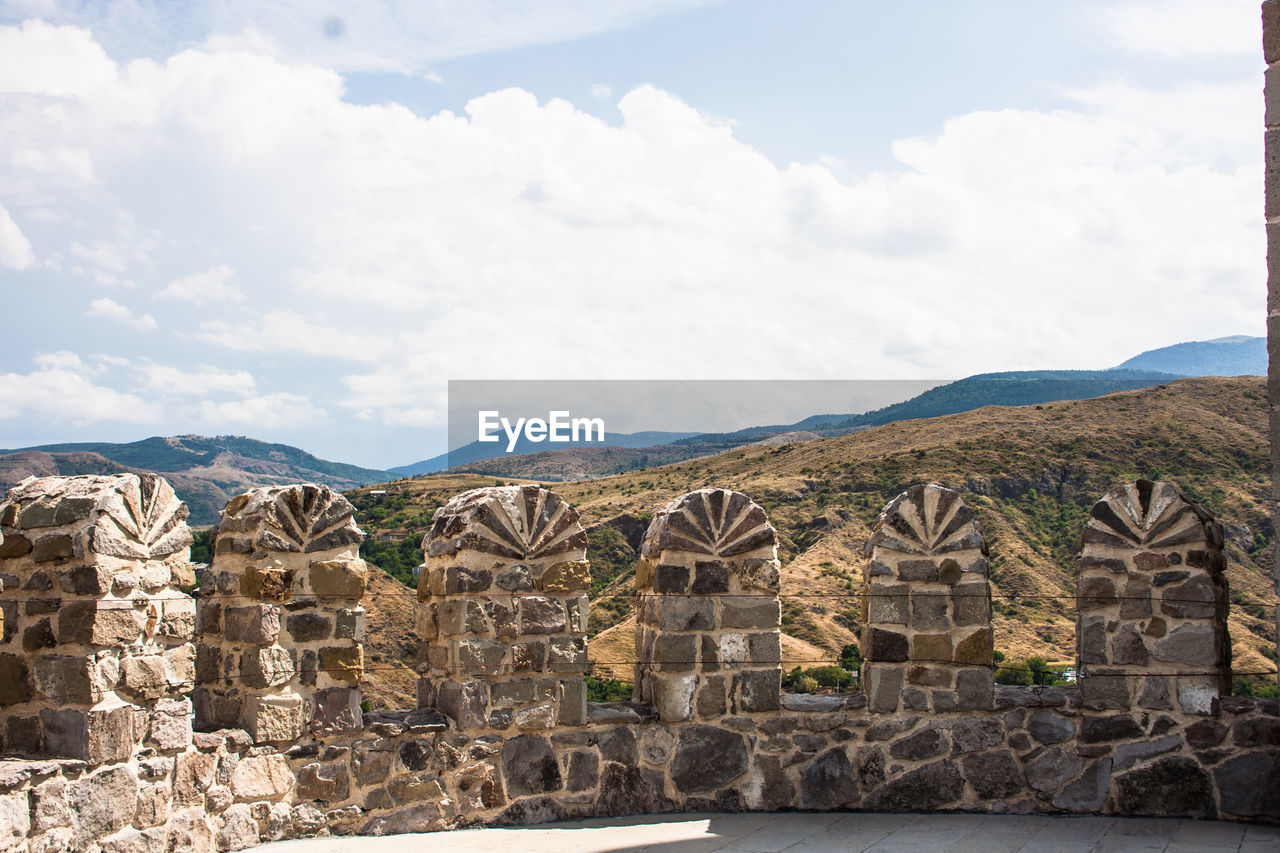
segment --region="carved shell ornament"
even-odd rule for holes
[[[12,516],[12,523],[31,528],[73,525],[90,528],[90,548],[99,553],[134,559],[163,559],[189,546],[193,535],[184,523],[189,509],[175,494],[168,482],[157,474],[84,475],[83,476],[31,478],[10,491],[4,506],[9,509],[0,515]]]
[[[473,550],[521,561],[557,557],[587,549],[587,540],[576,510],[554,493],[535,485],[482,488],[464,492],[436,511],[422,545],[427,557],[455,554],[463,550]]]
[[[667,549],[723,557],[737,556],[763,548],[776,548],[777,536],[763,509],[742,493],[723,489],[701,489],[687,494],[668,503],[655,516],[646,535],[642,551],[646,555],[655,555]]]
[[[876,546],[911,554],[930,556],[977,548],[986,554],[986,545],[972,510],[963,503],[958,491],[936,484],[914,485],[887,505],[865,547],[865,553],[869,555]]]
[[[342,495],[325,486],[306,484],[293,486],[257,489],[233,499],[224,512],[219,533],[253,532],[253,546],[260,550],[295,553],[312,553],[360,543],[364,537],[354,522],[355,509]]]
[[[1146,549],[1161,548],[1210,540],[1220,547],[1220,537],[1213,536],[1217,526],[1212,524],[1212,516],[1203,508],[1188,501],[1171,483],[1140,480],[1111,491],[1094,505],[1082,536],[1082,543]]]

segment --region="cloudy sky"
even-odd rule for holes
[[[1264,332],[1265,243],[1262,225],[1262,65],[1258,0],[1063,3],[625,0],[466,0],[335,2],[0,0],[0,447],[179,434],[240,434],[298,445],[326,458],[385,468],[443,451],[447,379],[577,378],[938,379],[994,370],[1109,367],[1143,350],[1182,341]]]

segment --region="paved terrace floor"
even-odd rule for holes
[[[517,828],[489,828],[371,838],[326,838],[279,842],[256,848],[266,853],[360,853],[376,849],[378,853],[474,853],[478,851],[520,851],[524,853],[619,853],[630,850],[651,853],[747,853],[847,851],[874,853],[1009,853],[1020,851],[1043,853],[1162,851],[1169,853],[1218,853],[1224,851],[1275,853],[1280,850],[1280,827],[1179,819],[932,814],[820,813],[784,813],[776,814],[702,814],[584,820]]]

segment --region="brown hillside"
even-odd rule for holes
[[[1275,670],[1274,597],[1269,581],[1274,532],[1268,511],[1270,486],[1265,380],[1255,377],[1184,379],[1162,386],[1080,401],[1021,407],[991,407],[946,417],[900,422],[844,436],[769,447],[750,446],[709,457],[592,480],[547,484],[578,508],[588,526],[619,515],[651,513],[668,500],[692,489],[716,486],[742,490],[763,505],[781,535],[784,633],[834,655],[860,631],[861,548],[883,504],[913,483],[938,482],[960,489],[978,515],[991,550],[997,648],[1013,659],[1037,654],[1056,662],[1074,659],[1074,559],[1087,510],[1098,497],[1120,483],[1141,477],[1170,480],[1226,524],[1232,604],[1230,622],[1236,671]],[[409,506],[400,518],[428,519],[435,507],[461,489],[497,482],[491,477],[453,475],[400,481],[381,487],[406,496]],[[597,598],[592,623],[605,641],[608,628],[629,616],[628,609],[603,611]],[[387,531],[411,536],[391,519],[365,527],[374,535]],[[625,577],[603,592],[626,597],[630,581]]]

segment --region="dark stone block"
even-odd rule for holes
[[[563,785],[558,762],[550,745],[544,738],[533,735],[522,735],[505,742],[502,751],[502,766],[509,796],[516,797],[549,793],[560,790]]]
[[[1117,600],[1117,595],[1114,583],[1107,577],[1083,577],[1078,581],[1077,598],[1077,605],[1080,610],[1087,610],[1105,608],[1115,604]]]
[[[286,628],[294,642],[308,642],[317,640],[328,639],[332,634],[333,626],[331,620],[317,613],[302,613],[288,616],[286,620]]]
[[[1028,733],[1042,744],[1051,745],[1068,741],[1075,735],[1075,725],[1071,720],[1050,711],[1038,710],[1032,713],[1027,724]]]
[[[866,630],[867,641],[864,650],[866,660],[878,662],[906,662],[909,658],[909,645],[907,635],[872,626]]]
[[[1239,747],[1280,746],[1280,718],[1268,716],[1249,716],[1236,721],[1233,728],[1233,742]]]
[[[1156,573],[1152,579],[1152,584],[1157,587],[1162,587],[1166,585],[1187,579],[1190,576],[1190,572],[1185,570],[1170,570]]]
[[[776,669],[752,670],[739,673],[734,678],[738,712],[746,713],[776,710],[781,707],[781,671]]]
[[[0,706],[16,704],[30,700],[34,696],[29,676],[29,669],[27,663],[21,656],[12,654],[0,654]]]
[[[659,813],[670,809],[670,803],[662,793],[662,788],[637,767],[607,762],[600,774],[599,794],[596,805],[596,813],[605,816]]]
[[[1148,766],[1115,776],[1115,805],[1117,813],[1125,815],[1206,818],[1216,817],[1217,813],[1212,785],[1208,773],[1192,758],[1175,756],[1162,759]]]
[[[1097,716],[1085,716],[1082,720],[1080,739],[1081,743],[1094,743],[1143,737],[1145,732],[1130,715],[1118,714],[1103,717]]]
[[[966,669],[957,673],[957,710],[990,710],[994,703],[994,684],[992,671],[984,669]]]
[[[956,764],[948,759],[925,765],[885,784],[863,799],[862,807],[874,811],[917,811],[941,808],[960,800],[964,793],[964,780]]]
[[[1004,726],[999,719],[991,718],[970,717],[954,720],[947,725],[951,738],[953,755],[991,748],[1004,743],[1005,739]]]
[[[939,568],[933,560],[904,560],[898,564],[898,576],[900,580],[920,582],[937,582],[939,578]]]
[[[1011,797],[1022,791],[1024,782],[1021,767],[1014,755],[1005,749],[986,753],[977,753],[966,755],[962,761],[963,775],[981,799],[997,799]]]
[[[892,758],[915,761],[929,758],[944,754],[948,749],[948,744],[946,739],[940,731],[931,727],[914,733],[891,744],[889,753]]]
[[[577,750],[570,754],[567,767],[566,780],[566,789],[571,792],[579,792],[589,790],[595,787],[599,778],[599,766],[600,760],[596,753],[586,750]]]
[[[1212,772],[1220,793],[1222,811],[1234,816],[1260,818],[1275,821],[1280,818],[1280,750],[1269,750],[1234,757],[1219,764]]]
[[[1080,777],[1065,787],[1059,795],[1052,800],[1053,805],[1058,808],[1074,812],[1093,812],[1102,808],[1106,800],[1111,777],[1112,761],[1108,758],[1100,758],[1089,765]]]
[[[801,806],[806,809],[827,810],[849,806],[857,803],[860,795],[856,772],[844,750],[837,748],[824,752],[807,765],[801,773]]]
[[[634,766],[638,764],[638,751],[636,739],[632,729],[625,727],[620,727],[610,731],[601,733],[598,739],[599,750],[602,760],[615,762],[629,766]]]
[[[1216,609],[1216,599],[1213,581],[1207,575],[1198,575],[1182,582],[1168,587],[1163,591],[1160,609],[1165,615],[1182,618],[1208,619],[1213,617]]]
[[[948,617],[949,601],[946,593],[921,590],[911,592],[910,596],[911,610],[911,627],[920,630],[938,630],[948,628],[950,623]]]
[[[52,629],[51,620],[47,618],[43,618],[36,624],[25,629],[23,633],[22,647],[24,651],[32,652],[55,647],[57,641]]]
[[[484,569],[477,569],[459,566],[453,566],[445,569],[445,594],[463,594],[484,592],[488,591],[493,580],[491,571]]]
[[[704,725],[690,725],[681,729],[670,771],[677,789],[686,794],[704,793],[722,788],[748,770],[748,754],[744,738],[737,733],[716,727]]]
[[[74,546],[71,537],[65,534],[53,534],[41,537],[34,542],[31,559],[36,562],[48,562],[58,560],[69,559],[74,556]]]
[[[699,595],[728,593],[729,589],[729,575],[728,566],[722,562],[716,561],[701,561],[696,564],[692,588],[692,592]]]
[[[689,567],[672,564],[659,564],[654,571],[654,591],[658,593],[685,593],[689,592],[690,572]]]

